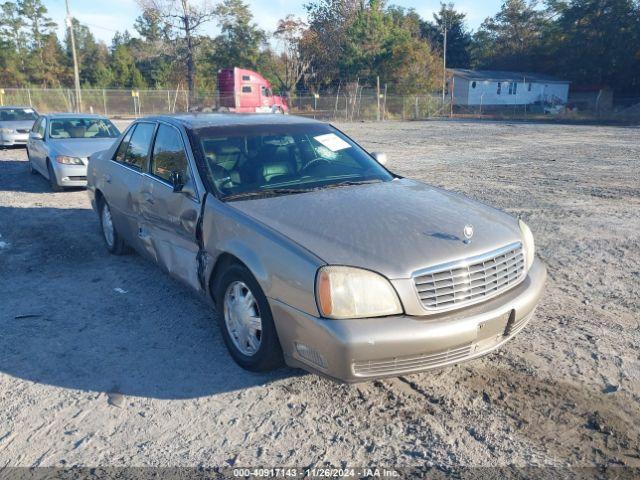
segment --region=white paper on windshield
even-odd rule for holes
[[[336,152],[340,150],[346,149],[351,147],[348,143],[334,134],[330,133],[314,137],[314,139],[326,147],[333,152]]]
[[[30,108],[25,108],[24,111],[26,113],[34,113],[34,110]]]

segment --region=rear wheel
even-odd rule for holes
[[[215,294],[219,322],[225,343],[231,355],[240,366],[251,371],[268,371],[280,367],[283,363],[282,353],[272,316],[267,299],[255,278],[247,268],[238,264],[231,264],[222,274]]]
[[[124,241],[117,231],[115,227],[109,206],[106,201],[102,200],[99,202],[100,222],[103,239],[106,247],[109,252],[115,255],[121,255],[125,253],[126,247]]]
[[[50,161],[47,161],[47,167],[49,179],[49,181],[52,191],[57,192],[61,192],[63,189],[58,183],[55,173],[55,172]]]

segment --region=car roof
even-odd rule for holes
[[[210,127],[241,126],[246,125],[289,125],[312,124],[323,124],[323,122],[303,117],[290,115],[276,114],[247,114],[225,113],[190,113],[188,114],[162,115],[143,118],[139,120],[162,120],[175,125],[180,125],[190,129],[196,129]]]
[[[71,113],[49,113],[41,115],[50,119],[62,118],[107,118],[102,115],[96,114]]]
[[[27,105],[7,105],[5,106],[0,106],[0,110],[9,109],[30,109],[35,111],[36,110],[32,107]]]

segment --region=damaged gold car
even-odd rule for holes
[[[525,223],[483,204],[387,171],[383,154],[369,154],[333,126],[312,120],[280,115],[215,115],[161,116],[136,120],[112,148],[91,157],[88,170],[88,191],[98,215],[107,250],[120,255],[130,246],[214,302],[226,345],[235,361],[247,370],[262,371],[276,368],[284,363],[348,382],[410,373],[453,364],[485,355],[512,338],[530,321],[543,290],[547,269],[535,255],[533,236]]]

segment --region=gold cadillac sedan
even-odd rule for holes
[[[384,155],[368,153],[332,125],[292,116],[215,114],[152,117],[136,120],[110,149],[92,156],[88,168],[88,191],[99,216],[106,249],[117,255],[132,247],[211,301],[229,353],[240,366],[256,372],[276,368],[284,363],[347,382],[412,373],[462,362],[487,354],[515,336],[531,320],[546,280],[546,266],[535,256],[533,235],[524,221],[470,199],[393,173],[386,168]]]

